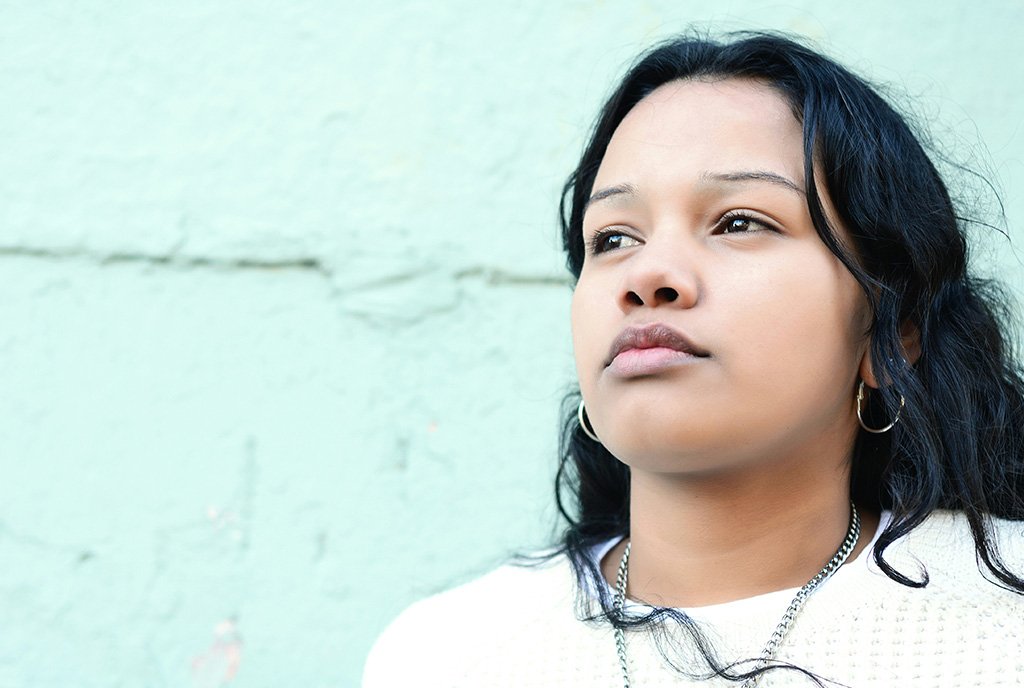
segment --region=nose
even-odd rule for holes
[[[698,303],[700,291],[700,283],[696,272],[690,264],[693,256],[683,256],[677,251],[649,244],[631,266],[629,272],[625,275],[620,300],[622,309],[627,312],[639,307],[660,307],[669,306],[681,308],[691,308]]]

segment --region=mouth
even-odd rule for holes
[[[626,376],[654,373],[667,366],[702,358],[708,358],[710,354],[689,340],[684,334],[662,323],[627,328],[620,333],[612,343],[605,366],[611,368],[612,372]]]

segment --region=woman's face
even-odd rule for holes
[[[573,336],[579,380],[591,424],[605,446],[624,463],[658,472],[709,472],[759,461],[797,457],[851,445],[856,431],[853,396],[867,346],[868,305],[856,280],[818,237],[808,212],[804,190],[801,125],[778,92],[753,80],[730,79],[719,81],[678,81],[663,85],[633,108],[615,131],[598,172],[582,227],[587,251],[572,303]]]

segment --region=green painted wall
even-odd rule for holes
[[[560,398],[573,383],[567,288],[554,222],[558,191],[603,95],[639,48],[694,21],[714,28],[778,28],[808,35],[854,68],[908,92],[943,148],[992,173],[1005,194],[1007,225],[1018,234],[1024,217],[1024,63],[1016,50],[1024,18],[1023,3],[660,1],[479,3],[279,1],[0,2],[0,503],[0,687],[355,686],[370,642],[409,601],[481,572],[514,548],[544,543],[555,527],[551,491]],[[979,255],[1024,293],[1022,263],[1005,242],[994,241]]]

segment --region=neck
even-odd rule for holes
[[[841,545],[850,523],[849,470],[835,465],[821,465],[809,474],[807,464],[788,466],[777,463],[763,469],[708,477],[682,477],[634,470],[631,478],[630,535],[631,540],[629,597],[659,606],[696,607],[726,602],[779,590],[800,587],[821,570]],[[850,559],[863,550],[877,526],[877,515],[862,512],[862,535]],[[602,563],[606,578],[612,581],[625,544],[621,543]]]

